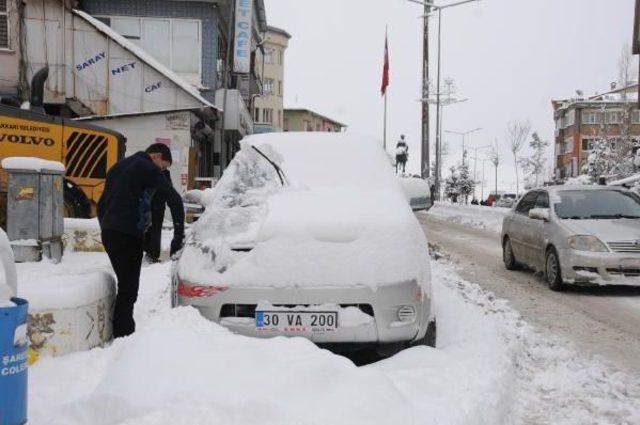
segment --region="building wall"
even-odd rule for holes
[[[157,17],[197,19],[201,21],[202,48],[201,47],[202,85],[206,88],[202,91],[203,97],[212,102],[215,102],[215,91],[217,87],[217,67],[219,28],[218,10],[215,4],[208,2],[186,1],[150,0],[108,0],[82,0],[83,9],[94,16],[114,15],[142,17]]]
[[[614,140],[624,135],[640,142],[640,110],[635,102],[619,103],[609,103],[605,105],[605,112],[627,111],[627,120],[623,119],[621,124],[605,123],[604,129],[600,123],[591,123],[586,120],[586,113],[594,112],[598,114],[602,112],[602,102],[591,102],[571,105],[565,109],[558,110],[555,115],[556,121],[563,118],[568,114],[575,114],[575,118],[572,124],[557,128],[555,142],[555,167],[559,173],[560,177],[564,178],[579,175],[589,155],[588,140],[604,136]],[[583,147],[583,142],[587,145]]]
[[[308,131],[331,132],[342,132],[342,126],[336,122],[325,118],[308,110],[284,110],[284,131],[300,131],[304,132]]]
[[[256,99],[253,116],[256,124],[280,132],[284,130],[284,119],[283,102],[285,87],[284,79],[285,53],[288,46],[289,37],[280,31],[270,29],[266,34],[265,49],[265,58],[263,61],[263,80],[264,94]]]
[[[9,40],[9,44],[8,48],[0,48],[0,96],[16,96],[18,91],[20,76],[19,70],[20,56],[19,34],[20,30],[20,23],[18,5],[22,0],[7,0],[7,13]]]

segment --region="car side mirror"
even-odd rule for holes
[[[529,211],[529,218],[537,220],[549,221],[550,216],[550,212],[548,208],[534,208]]]

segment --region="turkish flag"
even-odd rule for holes
[[[388,44],[388,40],[385,34],[385,46],[384,61],[382,81],[381,88],[381,95],[385,96],[387,88],[389,84],[389,63]]]

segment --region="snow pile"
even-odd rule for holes
[[[576,177],[572,177],[567,179],[564,184],[568,186],[593,185],[593,179],[588,175],[584,174]]]
[[[15,267],[14,256],[12,248],[7,236],[3,229],[0,229],[0,263],[2,267],[2,272],[0,275],[0,307],[6,307],[15,305],[11,300],[17,293],[17,275]]]
[[[27,170],[36,172],[45,171],[64,172],[65,168],[63,164],[59,162],[46,160],[34,157],[9,157],[3,159],[1,163],[3,169],[8,170]]]
[[[499,319],[470,303],[453,290],[436,282],[435,288],[439,321],[439,350],[417,346],[383,362],[359,368],[346,359],[319,348],[303,338],[254,339],[232,334],[223,328],[202,318],[195,310],[187,308],[168,310],[168,264],[143,268],[140,299],[136,307],[137,333],[128,338],[117,340],[110,347],[53,359],[43,359],[30,369],[30,423],[35,424],[196,424],[306,424],[385,425],[395,423],[418,424],[488,424],[509,423],[514,384],[507,349],[498,330]],[[437,276],[449,274],[442,269]]]
[[[396,178],[387,164],[384,152],[368,139],[344,134],[304,133],[276,133],[245,138],[241,149],[217,185],[205,212],[194,228],[179,264],[179,275],[188,281],[203,284],[288,286],[307,285],[337,286],[359,284],[372,286],[415,279],[421,282],[428,273],[426,242],[412,213]],[[283,170],[287,183],[284,187],[275,168],[251,146],[256,146]],[[233,251],[244,247],[254,248],[250,253]]]
[[[91,232],[89,231],[100,231],[100,225],[97,218],[89,219],[64,218],[64,226],[65,230],[71,229],[75,231],[75,230]]]
[[[30,309],[40,311],[49,310],[68,309],[91,304],[108,296],[114,295],[115,281],[111,274],[104,272],[95,272],[76,275],[48,276],[44,278],[21,281],[18,292],[20,298],[29,300]]]
[[[510,210],[509,208],[493,207],[470,205],[460,205],[441,202],[436,202],[433,208],[429,210],[428,214],[439,219],[443,219],[470,227],[474,227],[497,233],[501,233],[503,218]]]

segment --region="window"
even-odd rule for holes
[[[172,22],[172,36],[171,40],[172,52],[172,67],[175,72],[180,73],[198,74],[200,71],[200,50],[199,46],[200,34],[200,27],[198,21],[176,20]]]
[[[316,131],[319,132],[321,131],[321,125],[320,123],[316,123]]]
[[[631,123],[634,124],[640,124],[640,110],[633,110],[631,114]]]
[[[585,124],[600,124],[602,121],[602,114],[601,112],[593,111],[583,111],[582,114],[582,123]]]
[[[566,139],[563,145],[564,146],[563,153],[565,154],[572,153],[574,149],[574,142],[572,138],[568,138],[570,139]]]
[[[281,127],[282,127],[282,111],[280,110],[278,110],[278,126]]]
[[[303,122],[305,131],[309,131],[307,132],[313,131],[313,128],[311,122],[307,120],[304,120]]]
[[[283,86],[282,81],[279,80],[278,83],[278,96],[281,96],[282,98],[283,92]]]
[[[273,49],[265,49],[264,58],[264,63],[267,64],[272,64],[273,62],[273,54],[272,56]]]
[[[202,49],[201,24],[200,20],[186,19],[148,18],[112,16],[110,17],[100,17],[105,22],[109,22],[113,29],[142,48],[160,62],[185,78],[193,84],[201,85],[201,61]],[[226,54],[224,50],[225,43],[223,39],[218,38],[218,59],[223,59]]]
[[[543,191],[540,191],[536,201],[535,208],[549,208],[549,196],[547,192]]]
[[[256,107],[254,113],[254,121],[256,122],[260,122],[260,109]]]
[[[0,48],[6,49],[10,48],[9,39],[9,28],[8,17],[7,0],[0,0]]]
[[[565,116],[565,124],[564,126],[565,128],[571,126],[575,124],[576,111],[574,110],[569,110]]]
[[[273,124],[273,109],[264,108],[263,111],[263,122],[271,124]]]
[[[621,124],[623,121],[623,112],[621,111],[610,111],[606,112],[606,123],[609,124]]]
[[[263,92],[265,95],[269,95],[273,94],[273,90],[274,80],[272,79],[265,79],[264,81],[264,85]]]
[[[538,196],[539,192],[533,191],[526,194],[518,204],[516,208],[516,212],[524,215],[528,216],[529,211],[535,206]]]
[[[284,61],[283,52],[282,50],[278,50],[278,63],[281,65],[283,65],[283,59]]]

